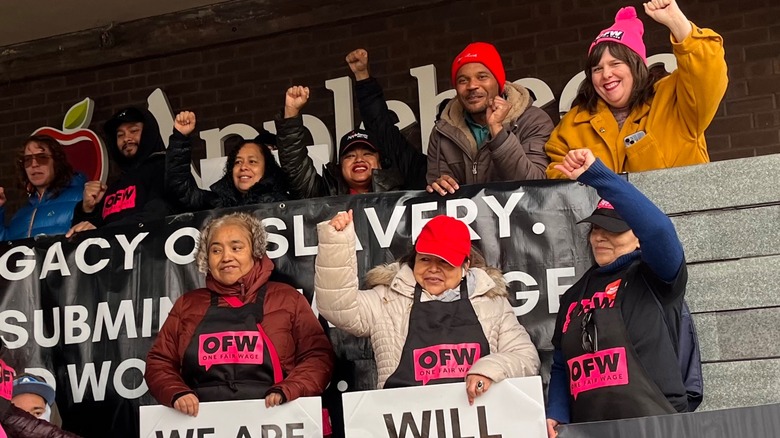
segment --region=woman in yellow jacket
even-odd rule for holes
[[[672,46],[678,69],[658,81],[649,73],[643,40],[643,25],[632,6],[623,8],[617,13],[614,25],[601,32],[591,44],[585,70],[586,78],[573,108],[564,116],[546,144],[545,149],[552,161],[546,171],[549,178],[565,178],[554,166],[559,165],[570,150],[588,148],[614,172],[633,172],[710,162],[703,133],[712,120],[727,87],[727,78],[722,37],[710,29],[699,28],[689,21],[674,0],[652,0],[643,4],[647,15],[670,30]]]

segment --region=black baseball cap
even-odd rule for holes
[[[107,136],[112,137],[115,135],[119,126],[124,123],[132,123],[145,122],[146,119],[143,112],[139,109],[134,107],[128,107],[114,114],[104,125],[104,131]]]
[[[379,152],[378,148],[372,142],[367,131],[360,129],[356,129],[349,132],[342,137],[340,141],[339,152],[339,159],[350,149],[354,147],[359,146],[378,152]]]
[[[631,228],[622,218],[608,201],[601,199],[598,204],[597,207],[590,216],[578,222],[578,224],[585,223],[590,223],[598,226],[610,232],[617,233],[622,233],[631,229]]]

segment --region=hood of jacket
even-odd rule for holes
[[[533,99],[529,91],[525,87],[510,82],[506,82],[505,87],[506,100],[512,105],[503,123],[506,128],[517,120],[533,103]],[[442,112],[441,119],[437,122],[437,126],[444,124],[450,125],[456,129],[463,132],[470,143],[476,148],[476,142],[466,122],[464,109],[457,96],[451,99]]]
[[[410,297],[413,296],[416,283],[411,266],[395,262],[393,263],[379,265],[373,268],[366,274],[365,281],[367,289],[379,286],[386,286],[399,293]],[[472,297],[483,295],[488,298],[507,296],[506,282],[500,270],[492,267],[472,267],[471,268],[476,277],[476,289]]]
[[[131,158],[125,157],[119,150],[117,146],[116,129],[111,132],[105,132],[105,138],[108,152],[111,160],[117,164],[122,171],[126,171],[131,170],[139,166],[153,154],[165,151],[165,144],[160,134],[159,126],[155,118],[147,109],[136,108],[143,113],[144,119],[140,142],[137,153]],[[108,126],[111,120],[105,124]]]

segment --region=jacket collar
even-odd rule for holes
[[[512,106],[507,116],[504,120],[503,126],[508,127],[516,121],[525,111],[529,107],[534,103],[528,90],[524,87],[510,82],[505,82],[505,89],[506,99]],[[456,96],[449,101],[442,113],[440,122],[436,125],[446,124],[451,126],[463,134],[471,146],[472,150],[476,150],[476,142],[467,124],[464,112],[464,108]]]
[[[597,104],[596,112],[592,114],[586,110],[577,107],[578,111],[575,116],[574,121],[576,123],[588,123],[595,118],[605,113],[609,113],[611,111],[607,104],[600,98]],[[650,110],[650,105],[646,103],[638,107],[633,109],[629,114],[626,121],[633,121],[640,120],[648,114]]]

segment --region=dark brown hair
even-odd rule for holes
[[[67,157],[61,144],[52,137],[43,135],[33,135],[25,140],[22,144],[22,148],[18,155],[17,164],[17,168],[19,172],[19,181],[22,188],[29,194],[34,193],[36,189],[29,180],[24,164],[24,153],[26,148],[29,143],[35,143],[51,154],[53,162],[54,175],[52,181],[46,189],[55,197],[64,189],[68,187],[73,177],[74,173],[72,166],[68,162]]]
[[[599,64],[602,56],[607,50],[614,57],[627,64],[633,77],[633,85],[628,104],[630,109],[650,102],[654,94],[654,85],[658,77],[650,74],[644,60],[632,50],[623,44],[607,41],[596,45],[588,56],[585,68],[586,79],[582,84],[580,91],[573,103],[587,110],[592,114],[596,112],[597,103],[600,98],[595,89],[592,82],[592,68]]]

